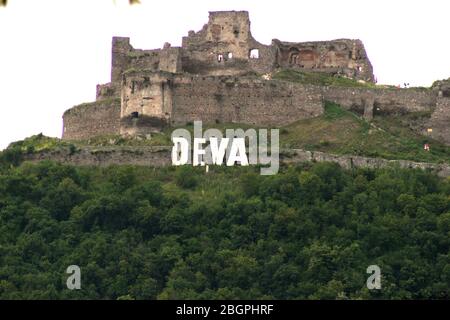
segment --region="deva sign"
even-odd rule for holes
[[[244,166],[262,164],[261,175],[272,175],[278,173],[279,167],[279,129],[270,129],[270,140],[269,139],[267,129],[249,129],[245,131],[241,129],[226,129],[225,138],[220,130],[216,129],[209,129],[203,132],[201,120],[194,122],[194,135],[193,140],[190,132],[185,129],[177,129],[173,131],[171,138],[173,143],[172,152],[172,164],[176,166],[191,164],[194,166],[217,165],[223,165],[230,166],[239,165]],[[270,141],[270,154],[268,154],[268,146]]]

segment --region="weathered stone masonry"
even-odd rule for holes
[[[323,113],[323,101],[319,87],[299,85],[291,83],[287,84],[279,81],[271,81],[234,77],[197,77],[175,76],[173,91],[173,114],[172,123],[181,124],[187,121],[201,120],[207,123],[245,123],[259,125],[269,125],[273,124],[284,125],[291,123],[293,119],[300,119],[314,117]]]
[[[124,88],[122,92],[122,117],[135,112],[148,116],[156,116],[161,115],[169,124],[182,124],[197,120],[201,120],[208,123],[226,123],[277,124],[282,125],[292,122],[292,120],[317,116],[323,113],[323,103],[320,88],[276,81],[267,81],[260,79],[225,76],[220,77],[162,73],[150,73],[143,71],[125,75]]]
[[[343,107],[361,114],[365,114],[367,118],[371,118],[375,114],[403,114],[413,112],[433,111],[436,107],[437,97],[431,90],[411,88],[410,89],[384,88],[355,88],[333,87],[323,87],[323,93],[324,99],[338,103]]]
[[[96,136],[110,134],[117,134],[120,129],[120,99],[112,98],[113,99],[103,100],[91,103],[83,104],[68,110],[64,114],[64,124],[63,135],[64,139],[75,140],[85,139]]]

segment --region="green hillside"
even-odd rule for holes
[[[5,165],[0,168],[0,299],[448,299],[450,283],[450,182],[419,170],[399,170],[393,169],[344,171],[336,165],[324,163],[285,167],[276,176],[260,176],[256,167],[214,167],[207,175],[202,169],[189,167],[170,167],[159,169],[144,167],[114,166],[106,168],[73,167],[43,162],[37,165],[25,164],[17,168]],[[382,273],[382,290],[368,290],[366,285],[368,265],[379,265]],[[81,290],[66,289],[66,267],[77,264],[81,269]]]

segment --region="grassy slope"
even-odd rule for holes
[[[322,86],[334,86],[353,87],[376,88],[386,86],[379,86],[371,83],[363,82],[359,82],[353,79],[341,76],[331,76],[327,74],[319,72],[303,72],[292,70],[287,69],[279,71],[273,75],[273,79],[282,80],[304,84],[310,84]]]
[[[301,148],[309,150],[315,150],[332,153],[361,155],[373,157],[380,157],[388,159],[404,159],[429,162],[450,162],[450,147],[446,146],[441,143],[418,134],[408,127],[408,121],[405,117],[413,118],[418,115],[411,114],[404,116],[376,117],[371,125],[352,113],[344,110],[335,104],[327,103],[325,115],[315,118],[296,122],[283,129],[281,133],[282,146],[293,148]],[[425,142],[429,142],[431,146],[431,151],[427,152],[422,149]]]

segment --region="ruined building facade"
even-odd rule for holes
[[[181,47],[173,47],[167,43],[161,49],[149,50],[133,49],[128,38],[114,37],[112,44],[112,58],[111,83],[97,86],[97,97],[95,102],[80,105],[66,111],[63,117],[64,124],[63,139],[86,139],[97,135],[114,134],[143,134],[160,130],[166,126],[181,125],[198,120],[208,123],[245,123],[258,125],[277,126],[285,125],[298,120],[318,116],[324,112],[324,101],[329,100],[341,103],[344,107],[358,111],[370,118],[376,110],[430,111],[435,109],[439,99],[444,99],[433,93],[402,89],[401,93],[395,90],[320,87],[273,80],[268,75],[280,68],[340,75],[367,82],[375,82],[372,67],[361,40],[343,39],[329,41],[296,43],[273,40],[271,45],[264,45],[255,40],[251,33],[248,11],[231,11],[227,12],[210,12],[208,23],[198,32],[191,31],[183,38]],[[445,110],[447,101],[439,102]]]

